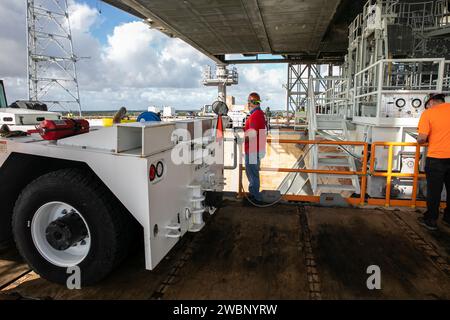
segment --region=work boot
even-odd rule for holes
[[[442,222],[443,220],[443,223],[449,227],[450,227],[450,213],[444,212],[443,218]]]
[[[430,215],[431,216],[428,211],[428,210],[423,213],[423,218],[426,220],[430,220],[431,219]]]
[[[250,196],[246,197],[245,195],[244,198],[243,197],[242,202],[243,206],[248,207],[249,207],[253,206],[252,202],[256,201]]]
[[[256,207],[261,206],[265,206],[269,203],[263,202],[265,201],[255,199],[254,197],[250,195],[251,196],[245,197],[244,197],[243,201],[243,205],[246,206],[254,206]]]
[[[252,205],[255,206],[266,206],[270,203],[268,203],[262,200],[254,198],[250,199],[252,200]]]
[[[435,231],[438,230],[436,221],[434,220],[421,217],[419,219],[418,217],[418,222],[427,229],[431,231]]]

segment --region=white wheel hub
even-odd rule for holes
[[[83,217],[74,207],[62,202],[55,201],[44,204],[36,211],[31,223],[31,232],[33,243],[41,255],[48,261],[54,265],[61,267],[69,267],[77,265],[83,261],[89,253],[91,245],[91,235],[88,225]],[[57,220],[62,218],[69,214],[70,214],[80,221],[81,226],[83,223],[87,234],[83,238],[83,239],[73,244],[65,250],[57,250],[48,240],[46,234],[49,226]],[[61,235],[57,234],[57,238]]]

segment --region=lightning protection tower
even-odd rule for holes
[[[67,0],[27,0],[28,69],[28,78],[29,100],[45,102],[50,110],[62,110],[71,112],[76,110],[81,117],[81,107],[76,69],[77,57],[74,53]]]

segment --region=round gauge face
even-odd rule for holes
[[[422,101],[421,100],[416,98],[417,99],[413,99],[412,102],[412,106],[417,109],[418,107],[419,109],[422,105]]]
[[[406,100],[402,98],[399,99],[398,98],[395,102],[395,104],[398,108],[402,108],[405,107],[406,103]]]
[[[220,116],[225,115],[227,115],[229,110],[228,111],[228,107],[224,102],[220,101],[215,101],[212,105],[212,109],[214,113]]]
[[[156,169],[156,174],[159,179],[163,174],[164,172],[164,166],[162,162],[160,160],[157,164]]]

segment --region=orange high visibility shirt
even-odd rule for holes
[[[427,157],[436,158],[450,158],[450,103],[442,103],[444,104],[437,105],[423,112],[420,119],[418,129],[419,134],[423,134],[428,135],[428,142],[429,144]]]

